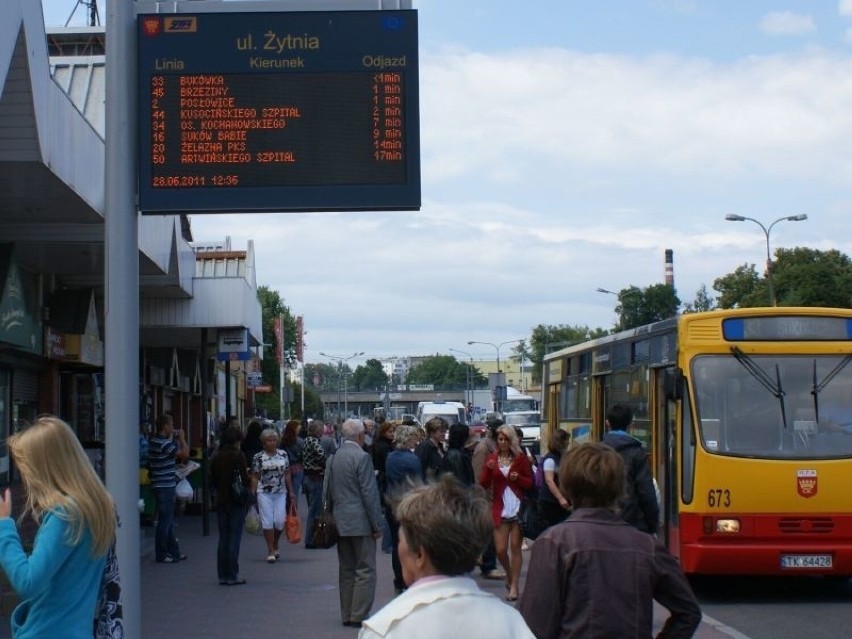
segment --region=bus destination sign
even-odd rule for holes
[[[139,163],[139,198],[141,213],[384,210],[419,210],[420,188],[417,16],[416,10],[249,13],[149,14],[138,15]]]

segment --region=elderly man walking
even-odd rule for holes
[[[381,535],[382,512],[379,494],[370,455],[363,450],[365,436],[363,421],[356,419],[348,419],[341,426],[342,445],[327,463],[323,490],[331,507],[340,536],[337,546],[339,565],[339,591],[342,621],[344,626],[360,627],[364,619],[368,617],[374,600],[377,580],[376,565],[376,541]]]

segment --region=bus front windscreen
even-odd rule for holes
[[[852,356],[826,356],[748,355],[734,348],[731,355],[709,355],[696,357],[691,364],[692,381],[703,446],[709,453],[781,459],[831,458],[852,457]]]

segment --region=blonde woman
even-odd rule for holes
[[[513,427],[504,425],[498,428],[496,435],[497,448],[487,458],[479,479],[480,484],[485,488],[492,488],[492,519],[494,527],[494,540],[497,557],[506,572],[507,601],[517,601],[519,594],[519,584],[522,565],[522,544],[523,538],[519,521],[520,506],[525,492],[533,488],[533,478],[529,461],[521,449],[517,435]]]
[[[276,429],[269,428],[262,431],[261,436],[262,450],[254,456],[251,467],[252,481],[252,490],[256,494],[263,535],[267,545],[267,561],[274,564],[280,556],[279,547],[279,540],[284,528],[287,504],[287,494],[293,491],[290,466],[287,452],[278,448],[280,440]]]
[[[52,416],[42,416],[29,428],[10,436],[8,445],[21,476],[27,495],[24,515],[30,513],[40,526],[31,555],[24,550],[14,522],[10,517],[12,508],[11,491],[7,488],[0,502],[0,565],[22,601],[12,614],[12,636],[16,639],[43,637],[91,638],[96,605],[108,551],[115,538],[116,518],[113,503],[71,428],[64,421]]]

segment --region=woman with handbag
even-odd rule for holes
[[[486,460],[479,481],[484,488],[492,487],[492,517],[494,528],[494,539],[497,557],[506,572],[507,601],[517,601],[519,594],[519,584],[522,565],[522,534],[519,521],[520,508],[526,491],[530,490],[534,484],[531,468],[528,459],[521,449],[516,431],[512,426],[503,425],[498,428],[496,437],[497,448]]]
[[[218,451],[210,462],[211,480],[217,494],[217,514],[219,538],[217,553],[217,570],[220,585],[244,585],[247,581],[239,577],[239,556],[242,533],[246,515],[247,501],[246,497],[250,494],[246,459],[239,447],[243,435],[237,427],[229,426],[222,432]]]
[[[275,563],[280,556],[279,547],[279,540],[284,529],[287,510],[287,495],[293,491],[288,453],[279,449],[279,435],[275,429],[269,428],[262,431],[261,438],[263,449],[253,457],[251,468],[252,478],[252,490],[257,496],[257,503],[263,534],[267,547],[267,563]]]
[[[548,453],[541,460],[544,479],[543,484],[539,489],[539,508],[546,527],[552,526],[562,522],[568,517],[570,509],[570,503],[560,489],[558,482],[558,474],[561,457],[566,450],[570,441],[570,434],[563,429],[559,428],[552,435],[548,443]]]

